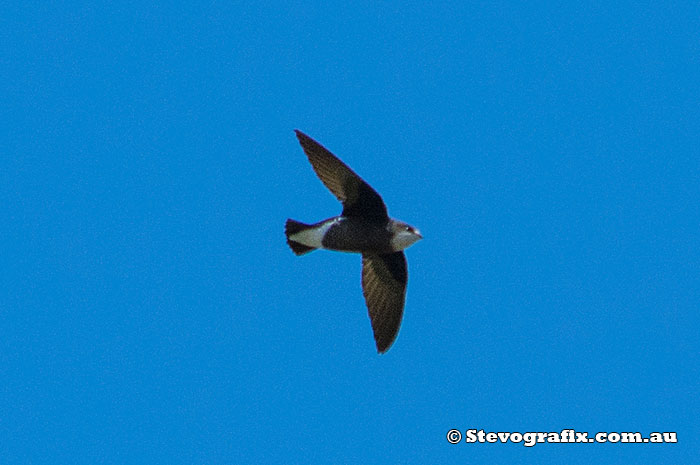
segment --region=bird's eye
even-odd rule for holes
[[[410,226],[406,226],[405,229],[405,231],[410,231],[408,232],[412,231],[412,228]]]

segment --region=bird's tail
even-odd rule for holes
[[[310,225],[290,219],[287,219],[285,226],[285,233],[288,244],[294,253],[299,256],[310,252],[317,249],[316,248],[305,245],[290,239],[291,236],[303,231],[315,227]]]

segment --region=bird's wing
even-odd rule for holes
[[[316,141],[300,131],[295,130],[297,137],[315,172],[323,183],[338,199],[344,205],[342,216],[354,216],[376,221],[386,221],[388,217],[386,207],[380,195],[344,163]]]
[[[400,251],[388,254],[363,254],[362,265],[362,284],[365,300],[368,308],[378,353],[386,352],[395,340],[402,320],[407,282],[407,265],[404,253]]]

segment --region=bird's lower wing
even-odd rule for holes
[[[362,281],[363,291],[370,317],[378,353],[386,352],[395,340],[402,320],[407,282],[407,266],[404,252],[396,252],[388,254],[363,254],[362,263]]]

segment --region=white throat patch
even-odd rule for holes
[[[394,251],[398,251],[403,250],[410,246],[419,240],[421,237],[409,231],[405,231],[401,230],[392,237],[391,242],[391,246]]]

